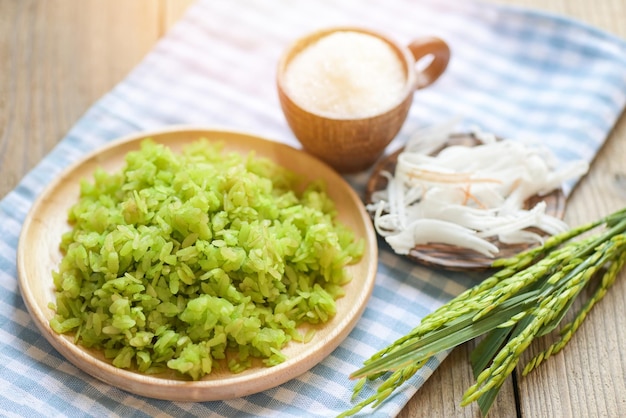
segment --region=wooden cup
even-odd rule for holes
[[[414,91],[428,86],[437,80],[447,67],[450,57],[450,50],[445,41],[435,37],[416,38],[405,47],[399,45],[384,35],[368,29],[349,27],[340,27],[318,31],[297,40],[288,48],[279,61],[277,76],[277,86],[280,103],[286,119],[292,131],[305,150],[324,161],[341,173],[355,173],[369,168],[382,154],[387,146],[398,133],[407,117],[413,98]],[[317,113],[294,102],[286,91],[284,74],[291,60],[301,51],[321,38],[338,31],[359,32],[377,37],[390,45],[404,65],[406,84],[395,105],[373,116],[357,118],[334,117]],[[432,55],[432,61],[423,69],[418,71],[416,64],[419,60]]]

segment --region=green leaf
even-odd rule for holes
[[[487,415],[501,388],[501,385],[493,388],[489,390],[478,399],[477,402],[483,416]]]
[[[497,328],[489,332],[485,338],[480,342],[472,352],[470,356],[470,361],[472,366],[474,377],[478,376],[487,366],[492,360],[507,340],[513,326],[503,328]]]

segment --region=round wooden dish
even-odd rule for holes
[[[242,133],[182,127],[148,133],[142,133],[118,140],[91,154],[65,171],[49,185],[35,203],[24,223],[18,247],[17,262],[20,288],[27,307],[36,325],[48,341],[68,360],[87,373],[107,383],[136,394],[159,399],[182,401],[203,401],[222,400],[256,393],[281,384],[305,372],[323,359],[342,342],[358,321],[372,292],[377,268],[377,250],[376,237],[368,215],[358,196],[335,171],[307,154],[285,145]],[[51,271],[57,268],[62,256],[59,250],[61,235],[70,228],[66,220],[69,209],[79,198],[79,183],[82,178],[92,180],[92,175],[97,166],[109,171],[122,169],[126,153],[138,149],[142,140],[147,137],[178,151],[186,144],[202,137],[212,140],[219,140],[225,142],[225,149],[245,153],[254,150],[257,156],[264,156],[301,175],[307,180],[322,179],[327,185],[328,193],[335,203],[341,220],[355,232],[356,237],[365,240],[365,253],[361,262],[349,267],[353,280],[345,287],[347,295],[337,301],[337,315],[327,323],[318,327],[315,337],[307,344],[291,342],[283,351],[289,359],[273,367],[256,366],[239,374],[231,374],[228,370],[215,372],[198,381],[189,381],[173,373],[158,375],[146,375],[135,371],[116,368],[97,350],[88,349],[73,343],[73,335],[57,335],[48,324],[54,313],[47,305],[55,300]]]
[[[444,244],[433,243],[429,244],[417,245],[408,252],[407,258],[428,266],[450,270],[466,271],[475,270],[484,270],[489,269],[494,260],[470,249]],[[380,174],[383,170],[394,174],[398,156],[404,149],[400,149],[395,152],[381,159],[374,167],[366,188],[366,194],[365,199],[366,203],[372,203],[371,197],[373,192],[387,188],[387,179]],[[558,189],[544,196],[534,196],[525,201],[525,207],[529,209],[541,201],[546,201],[546,213],[559,218],[563,217],[565,210],[566,199],[562,189]],[[531,247],[531,244],[504,244],[495,239],[490,240],[500,248],[497,258],[507,258]],[[475,146],[481,142],[472,134],[453,134],[444,146],[460,145],[467,146]],[[543,231],[534,231],[540,233]]]

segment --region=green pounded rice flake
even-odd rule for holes
[[[252,366],[256,357],[269,367],[285,361],[282,350],[289,341],[309,342],[316,332],[310,328],[304,335],[297,329],[304,324],[323,324],[336,314],[335,300],[346,294],[343,287],[350,279],[346,267],[362,258],[364,242],[356,239],[352,231],[337,221],[337,212],[321,181],[303,185],[295,174],[265,158],[224,151],[223,144],[202,139],[189,144],[179,154],[148,139],[142,142],[140,150],[128,153],[122,170],[113,174],[97,168],[91,181],[81,180],[80,198],[67,213],[72,230],[62,236],[60,246],[65,256],[52,276],[56,291],[55,316],[49,323],[56,333],[73,333],[78,344],[101,349],[114,365],[121,368],[134,368],[145,373],[157,373],[169,369],[196,380],[218,368],[222,359],[231,372],[238,373]]]

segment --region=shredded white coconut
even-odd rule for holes
[[[423,154],[426,147],[409,143],[398,157],[395,173],[384,173],[388,180],[387,188],[374,193],[368,209],[374,214],[374,226],[398,254],[405,254],[416,244],[443,243],[472,249],[487,256],[494,256],[499,250],[486,239],[493,237],[506,244],[542,241],[541,235],[526,230],[533,227],[554,235],[569,228],[564,222],[546,213],[546,202],[540,202],[532,208],[524,209],[525,202],[530,196],[547,194],[559,187],[566,180],[584,175],[589,168],[585,161],[577,161],[557,170],[550,164],[551,158],[546,158],[546,150],[508,139],[494,141],[495,136],[487,133],[477,133],[476,138],[484,139],[485,143],[474,147],[452,146],[445,148],[435,156]],[[442,138],[438,138],[436,132],[448,139],[450,124],[430,130],[430,140],[442,144]]]

